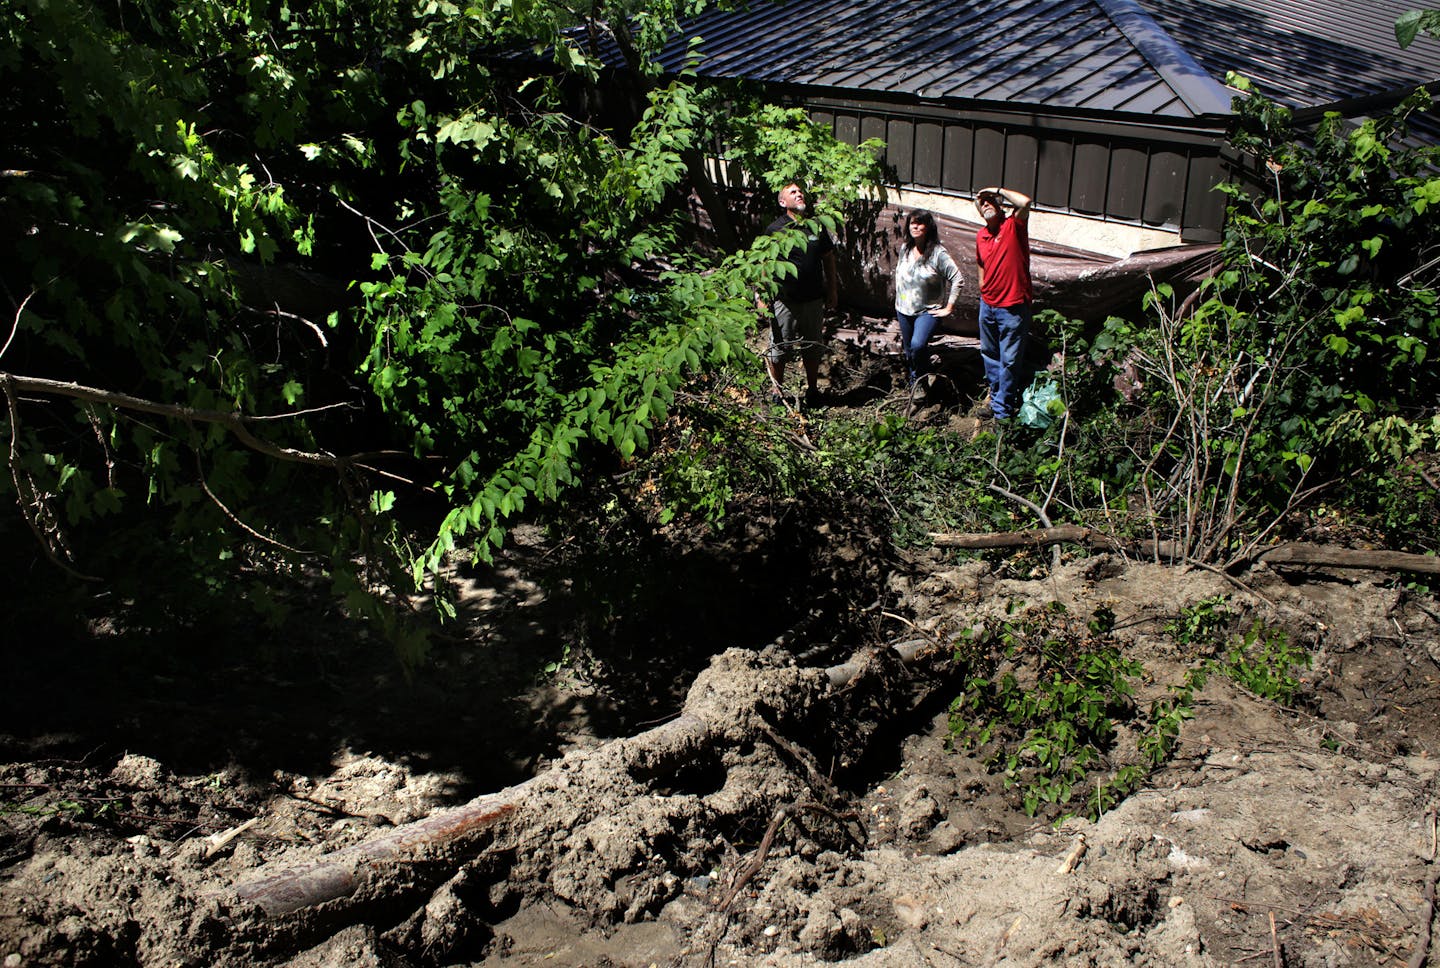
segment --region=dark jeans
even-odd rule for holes
[[[896,318],[899,325],[901,350],[906,362],[909,380],[912,385],[929,371],[930,356],[927,346],[937,324],[936,318],[928,311],[913,316],[896,311]]]
[[[1032,316],[1032,303],[1023,303],[1007,307],[990,306],[982,300],[980,304],[979,329],[982,362],[991,393],[991,408],[996,417],[1002,419],[1014,416],[1018,411],[1026,384],[1025,369],[1025,347]]]

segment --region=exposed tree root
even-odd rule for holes
[[[1437,878],[1440,878],[1440,865],[1436,865],[1432,858],[1430,875],[1427,879],[1417,933],[1417,943],[1406,968],[1424,968],[1428,961],[1432,938],[1432,929],[1435,907]]]
[[[848,728],[862,738],[865,731],[854,719],[868,713],[875,725],[893,710],[873,696],[891,689],[898,663],[909,663],[934,644],[919,639],[878,651],[866,650],[843,664],[822,670],[781,666],[762,670],[737,687],[721,665],[756,661],[754,655],[733,649],[698,677],[679,717],[633,737],[615,740],[578,758],[571,769],[554,769],[513,786],[394,829],[313,862],[253,878],[234,887],[239,900],[273,917],[293,914],[321,904],[386,892],[367,874],[420,859],[438,871],[461,866],[484,849],[482,842],[497,837],[501,828],[518,826],[520,816],[543,816],[562,800],[568,810],[583,799],[575,791],[590,778],[619,775],[635,781],[637,798],[684,767],[715,758],[717,751],[788,731],[804,735],[798,724],[817,704],[845,704],[865,710],[846,715]],[[581,815],[579,824],[594,819]]]

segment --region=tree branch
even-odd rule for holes
[[[575,795],[555,786],[555,769],[456,807],[445,809],[310,861],[253,875],[229,888],[243,902],[274,918],[292,914],[326,901],[339,904],[358,892],[365,901],[364,887],[372,871],[417,855],[442,863],[469,852],[491,831],[516,813],[548,810],[549,797]],[[701,751],[740,742],[721,722],[710,688],[697,679],[678,717],[634,736],[612,740],[592,752],[564,782],[577,786],[622,769],[638,779],[666,777],[685,764],[694,762]],[[874,661],[874,652],[865,648],[844,663],[824,670],[832,699],[853,682],[884,677],[892,666]],[[753,710],[775,681],[772,673],[755,678],[753,686],[729,699]],[[887,647],[904,664],[913,663],[933,645],[923,639]],[[821,808],[838,821],[846,819]]]
[[[0,385],[3,389],[9,414],[11,438],[9,452],[9,463],[17,501],[22,515],[48,559],[64,572],[81,581],[94,582],[100,579],[79,572],[59,556],[41,525],[40,515],[44,514],[52,517],[43,497],[26,474],[26,481],[22,481],[17,451],[20,431],[18,404],[12,379],[0,372]],[[56,544],[65,551],[63,534],[55,526]]]
[[[276,419],[285,415],[254,417],[227,411],[209,410],[156,402],[122,393],[95,388],[71,382],[64,382],[0,372],[0,379],[12,393],[16,390],[79,399],[123,409],[183,420],[220,424],[252,449],[277,459],[339,469],[349,465],[349,459],[326,453],[312,453],[271,443],[254,435],[248,427],[249,423]]]
[[[205,476],[199,453],[196,451],[195,458],[198,478],[203,491],[222,512],[238,527],[252,536],[261,541],[295,554],[305,556],[314,554],[290,546],[259,532],[242,521],[211,489]]]
[[[1078,543],[1096,549],[1180,558],[1178,544],[1168,541],[1146,541],[1126,543],[1093,528],[1072,524],[1025,531],[974,533],[930,533],[935,546],[971,549],[1036,548],[1064,542]],[[1374,549],[1353,549],[1335,546],[1293,542],[1274,546],[1233,564],[1287,564],[1440,574],[1440,557],[1429,555]]]
[[[13,341],[18,330],[20,318],[24,311],[26,306],[30,300],[36,294],[33,290],[21,301],[16,311],[12,327],[3,347],[0,347],[0,358],[2,358],[8,350]]]

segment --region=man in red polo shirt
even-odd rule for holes
[[[1006,420],[1018,413],[1024,388],[1024,365],[1025,345],[1033,313],[1028,222],[1032,198],[1013,190],[993,186],[976,193],[976,206],[985,225],[977,231],[976,254],[980,280],[979,330],[982,360],[991,395],[991,411],[996,419]]]

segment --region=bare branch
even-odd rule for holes
[[[313,552],[308,552],[297,549],[269,537],[259,532],[242,521],[210,488],[197,452],[195,456],[198,477],[203,491],[212,501],[234,524],[253,537],[263,542],[295,554],[305,556],[313,556]]]
[[[243,419],[254,422],[285,420],[338,409],[361,409],[357,404],[346,402],[340,402],[281,414],[247,416]]]
[[[11,330],[3,347],[0,347],[0,359],[2,359],[12,343],[18,330],[20,318],[24,311],[26,306],[30,300],[36,294],[33,289],[21,302],[16,311]]]
[[[348,459],[325,453],[313,453],[274,444],[256,437],[248,427],[247,423],[278,419],[291,415],[276,415],[268,417],[251,417],[233,412],[209,410],[156,402],[117,392],[104,390],[75,383],[20,376],[0,371],[0,380],[11,394],[15,390],[68,397],[119,408],[183,420],[219,424],[232,432],[246,445],[259,452],[278,459],[340,469],[348,464]]]
[[[1037,517],[1045,528],[1049,529],[1053,527],[1048,515],[1040,506],[1029,500],[998,485],[991,483],[986,485],[988,489],[1002,496],[1012,500],[1031,510]]]
[[[59,557],[41,525],[38,514],[42,512],[49,514],[43,498],[30,480],[22,481],[18,456],[19,416],[18,405],[12,380],[6,374],[0,373],[0,386],[3,386],[9,412],[11,433],[9,461],[13,483],[16,489],[17,503],[25,520],[48,559],[57,567],[78,580],[95,582],[101,579],[81,573]],[[56,543],[63,545],[63,537],[55,527]]]
[[[245,305],[244,308],[259,315],[267,315],[294,320],[300,322],[313,331],[322,347],[328,349],[328,341],[321,327],[316,323],[306,317],[280,309],[278,302],[273,309],[266,309]]]

